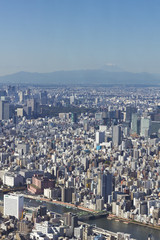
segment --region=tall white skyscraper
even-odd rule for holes
[[[8,194],[4,195],[4,215],[7,216],[14,216],[18,219],[20,219],[22,216],[23,211],[24,199],[22,195],[11,194]]]

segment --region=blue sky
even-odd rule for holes
[[[62,0],[0,0],[0,75],[21,71],[40,72],[50,72],[58,70],[93,69],[101,68],[106,65],[117,67],[127,71],[138,72],[143,72],[160,73],[160,0]]]

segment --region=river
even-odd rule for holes
[[[127,224],[121,222],[117,222],[113,220],[109,220],[106,218],[99,218],[101,219],[90,220],[84,221],[87,223],[92,224],[96,224],[96,226],[113,232],[123,232],[131,234],[131,238],[132,237],[138,240],[147,240],[147,236],[150,234],[152,234],[154,240],[160,240],[160,231],[155,229],[153,229],[143,226],[132,224],[131,223]],[[30,206],[37,207],[41,205],[46,205],[48,210],[62,214],[66,212],[77,212],[77,209],[67,208],[61,205],[57,205],[52,203],[45,202],[41,202],[34,200],[26,199],[25,197],[25,204],[26,204]],[[2,195],[1,194],[0,199],[3,199]]]
[[[147,240],[148,235],[151,234],[152,234],[154,240],[160,240],[160,231],[155,229],[153,229],[143,226],[132,224],[131,223],[127,224],[121,222],[117,222],[113,220],[109,220],[106,218],[99,218],[101,219],[90,220],[84,221],[87,223],[92,224],[96,224],[96,226],[113,232],[123,232],[131,234],[131,238],[132,237],[138,240]],[[46,208],[51,211],[56,212],[61,214],[65,212],[75,212],[76,214],[77,209],[73,209],[69,208],[69,209],[65,207],[60,205],[56,205],[52,203],[44,202],[41,203],[34,200],[25,199],[25,203],[29,204],[31,206],[38,206],[41,204],[42,204],[48,207]]]

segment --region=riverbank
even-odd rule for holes
[[[109,220],[119,221],[126,224],[135,224],[140,226],[147,227],[153,229],[159,230],[160,232],[160,226],[155,226],[151,224],[143,223],[133,220],[124,218],[117,217],[116,215],[110,214],[109,214],[107,218]]]
[[[47,202],[55,204],[64,206],[70,208],[78,209],[80,210],[89,212],[94,213],[98,213],[98,212],[91,209],[86,208],[82,206],[77,206],[73,204],[69,203],[56,200],[52,200],[47,198],[44,198],[36,196],[25,194],[23,194],[24,198],[34,199],[34,200]]]
[[[135,224],[140,226],[147,227],[153,229],[159,230],[160,232],[160,226],[154,226],[151,224],[147,224],[136,221],[129,219],[121,218],[116,216],[116,215],[104,213],[100,213],[91,209],[86,208],[82,206],[77,206],[73,204],[50,199],[37,197],[38,196],[26,195],[24,193],[24,197],[31,199],[37,200],[38,201],[42,201],[50,203],[59,205],[64,206],[68,208],[78,209],[82,211],[85,211],[89,213],[92,213],[92,215],[86,215],[88,216],[83,215],[79,217],[79,220],[83,221],[88,220],[92,220],[100,218],[105,217],[108,215],[108,220],[112,220],[119,221],[125,224]]]
[[[0,188],[0,193],[4,193],[2,194],[6,193],[20,191],[25,191],[27,189],[26,186],[21,186],[21,187],[7,188]]]
[[[35,196],[30,195],[26,194],[28,195],[23,194],[24,198],[34,199],[34,200],[47,202],[59,205],[65,206],[65,207],[78,209],[84,211],[90,212],[92,213],[96,213],[98,212],[91,209],[86,208],[82,206],[77,206],[73,204],[65,202],[54,200],[49,199],[45,198],[43,198]]]

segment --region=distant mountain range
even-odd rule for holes
[[[160,75],[156,74],[144,73],[134,73],[122,71],[118,72],[114,72],[103,70],[99,69],[101,70],[85,70],[63,71],[59,71],[48,73],[39,73],[33,72],[35,73],[27,72],[20,72],[8,75],[2,76],[0,76],[0,83],[3,84],[20,84],[25,85],[23,84],[38,85],[115,85],[119,84],[130,85],[160,85]]]

